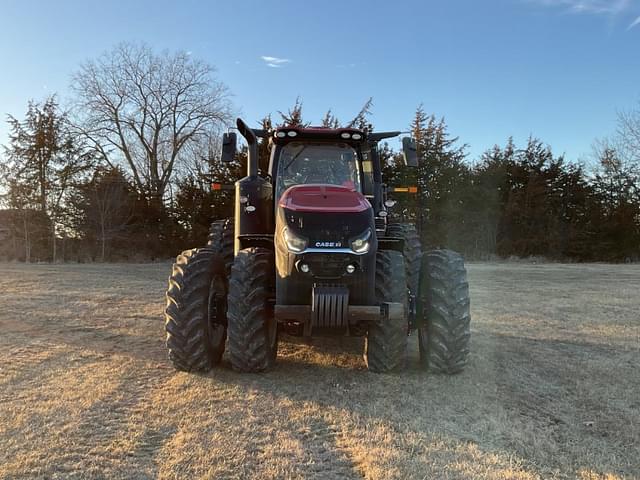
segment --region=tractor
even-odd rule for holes
[[[423,252],[415,225],[388,221],[394,201],[388,198],[389,190],[383,182],[381,163],[377,148],[381,140],[399,136],[401,132],[368,132],[352,128],[282,127],[269,130],[253,129],[237,118],[237,130],[247,142],[247,175],[235,182],[235,217],[213,222],[206,247],[183,251],[174,263],[166,295],[165,324],[169,360],[180,371],[207,371],[220,362],[226,347],[232,368],[245,373],[269,370],[276,360],[279,334],[308,337],[320,335],[365,336],[364,359],[369,370],[382,373],[400,369],[406,362],[407,336],[417,333],[421,364],[430,371],[450,374],[460,372],[468,361],[470,330],[469,292],[462,256],[446,249]],[[230,162],[237,158],[237,134],[231,131],[223,135],[221,162]],[[407,167],[418,166],[416,143],[411,137],[403,137],[403,160]],[[258,137],[269,144],[269,171],[259,175]]]

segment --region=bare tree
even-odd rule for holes
[[[640,165],[640,100],[634,109],[619,113],[618,118],[618,129],[617,133],[619,142],[618,149],[627,162],[631,162],[637,166]]]
[[[603,200],[605,208],[609,211],[614,210],[627,203],[640,202],[640,157],[634,158],[632,149],[629,145],[634,138],[626,138],[621,134],[615,137],[596,140],[592,146],[593,152],[592,156],[597,162],[593,172],[594,177],[593,182]]]
[[[600,193],[607,208],[619,209],[621,205],[631,202],[640,202],[640,101],[636,107],[618,114],[618,123],[615,135],[596,140],[592,147],[592,156],[596,162],[593,174],[596,187]]]
[[[128,186],[123,176],[118,177],[117,173],[112,173],[108,172],[103,177],[102,182],[97,181],[93,181],[91,194],[94,205],[96,215],[94,221],[97,227],[101,253],[100,258],[104,263],[107,243],[121,233],[125,231],[127,223],[131,220],[133,213],[133,204],[130,199],[131,194],[127,191]],[[108,178],[116,176],[115,179]]]
[[[3,168],[2,175],[7,178],[3,186],[8,190],[3,196],[3,202],[10,208],[3,211],[4,215],[4,219],[11,231],[10,235],[13,239],[14,245],[13,251],[15,255],[18,250],[17,240],[20,236],[22,239],[22,246],[24,250],[24,259],[26,263],[30,263],[33,244],[32,238],[33,228],[30,221],[31,219],[29,214],[35,210],[33,187],[34,186],[17,181],[8,175],[8,169]]]
[[[209,65],[193,58],[186,52],[155,54],[148,46],[123,43],[93,61],[86,62],[73,77],[72,88],[77,97],[75,108],[78,129],[92,144],[110,166],[122,165],[126,167],[138,191],[150,202],[162,207],[166,191],[178,164],[185,159],[182,154],[194,143],[207,142],[209,134],[215,126],[228,121],[230,117],[230,104],[226,87],[214,78],[214,69]]]

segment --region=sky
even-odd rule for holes
[[[372,120],[377,130],[406,130],[418,105],[446,121],[452,134],[468,145],[469,159],[476,160],[483,151],[512,137],[521,146],[531,134],[552,146],[554,152],[574,161],[588,160],[593,141],[615,132],[617,114],[640,103],[640,0],[562,0],[332,1],[161,1],[0,0],[0,144],[7,144],[6,114],[22,118],[30,99],[41,100],[55,92],[63,104],[70,99],[70,79],[81,63],[97,57],[120,42],[143,42],[157,50],[184,50],[216,67],[218,79],[228,86],[237,112],[253,126],[267,114],[288,110],[299,96],[303,100],[305,119],[317,124],[329,107],[339,119],[350,120],[369,97],[373,97]]]

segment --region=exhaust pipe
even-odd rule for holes
[[[258,159],[257,138],[253,130],[241,119],[238,117],[236,122],[238,130],[246,140],[248,145],[248,150],[247,173],[248,177],[254,177],[258,175]]]

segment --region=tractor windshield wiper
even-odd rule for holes
[[[288,164],[284,167],[284,171],[287,171],[288,169],[302,153],[307,147],[307,145],[303,146],[302,146],[301,150],[297,153],[295,155]]]

